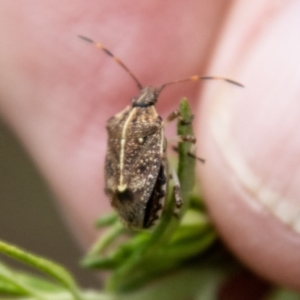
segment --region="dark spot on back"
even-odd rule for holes
[[[145,165],[141,165],[139,168],[140,172],[143,173],[147,170],[147,167]]]
[[[131,191],[127,189],[121,192],[118,191],[117,193],[117,197],[121,202],[128,201],[133,201],[133,195]]]

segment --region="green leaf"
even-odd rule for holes
[[[2,286],[1,292],[7,294],[11,294],[24,295],[33,296],[37,299],[42,300],[46,299],[42,294],[37,291],[25,282],[18,275],[18,274],[12,271],[8,268],[1,264],[0,267],[0,272],[1,288]]]
[[[162,277],[151,284],[142,289],[134,290],[136,291],[122,295],[122,300],[150,300],[157,299],[172,300],[193,299],[210,300],[216,300],[219,292],[219,288],[223,281],[227,275],[227,270],[213,265],[209,267],[202,265],[197,265],[197,266],[180,269],[168,276]]]
[[[100,228],[115,224],[118,219],[118,217],[116,213],[114,212],[100,217],[96,222],[96,226]]]
[[[65,287],[73,294],[74,298],[79,300],[82,299],[76,286],[76,284],[71,275],[61,266],[51,261],[39,256],[33,254],[15,246],[0,240],[0,252],[1,252],[28,265],[29,265],[41,271],[55,279],[61,284]],[[3,272],[3,276],[6,276],[5,280],[13,279],[11,274]],[[17,283],[20,288],[24,288],[24,292],[27,287],[21,286],[19,281]],[[33,289],[29,292],[34,294]]]

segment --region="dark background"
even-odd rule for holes
[[[30,159],[16,139],[0,119],[0,239],[17,245],[28,250],[56,261],[67,267],[83,287],[100,287],[100,283],[96,281],[95,277],[90,271],[84,270],[79,267],[78,263],[84,254],[67,229],[60,215],[53,196]],[[5,263],[16,265],[10,260],[5,259]],[[0,260],[4,259],[4,256],[0,254]]]

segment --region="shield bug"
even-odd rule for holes
[[[201,79],[220,79],[241,86],[241,84],[226,78],[210,76],[194,76],[184,79],[166,83],[157,88],[150,86],[144,87],[124,63],[101,44],[83,36],[78,37],[93,44],[115,60],[132,78],[140,91],[138,95],[132,99],[132,104],[109,119],[106,126],[108,133],[108,147],[105,162],[105,191],[109,198],[112,206],[116,209],[123,223],[130,228],[137,229],[149,228],[160,218],[167,196],[168,183],[170,178],[169,169],[171,173],[174,184],[175,205],[178,210],[182,204],[180,185],[176,173],[169,165],[166,155],[167,143],[164,132],[164,122],[155,109],[155,105],[160,94],[167,85],[188,81],[197,81]],[[177,110],[170,114],[166,120],[170,121],[181,117],[179,111]],[[195,143],[194,136],[181,136],[182,141]]]

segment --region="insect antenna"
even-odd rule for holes
[[[127,72],[136,83],[139,89],[142,89],[143,87],[143,86],[138,80],[135,76],[123,62],[106,48],[100,43],[98,42],[96,42],[89,38],[81,35],[79,35],[77,36],[87,42],[94,44],[97,48],[103,50],[106,54],[110,56]]]
[[[201,76],[195,75],[188,78],[183,79],[170,82],[164,84],[158,89],[158,93],[159,93],[168,85],[179,83],[187,81],[191,81],[206,80],[222,80],[238,86],[240,87],[244,87],[245,86],[240,83],[235,81],[224,77],[214,76]]]

